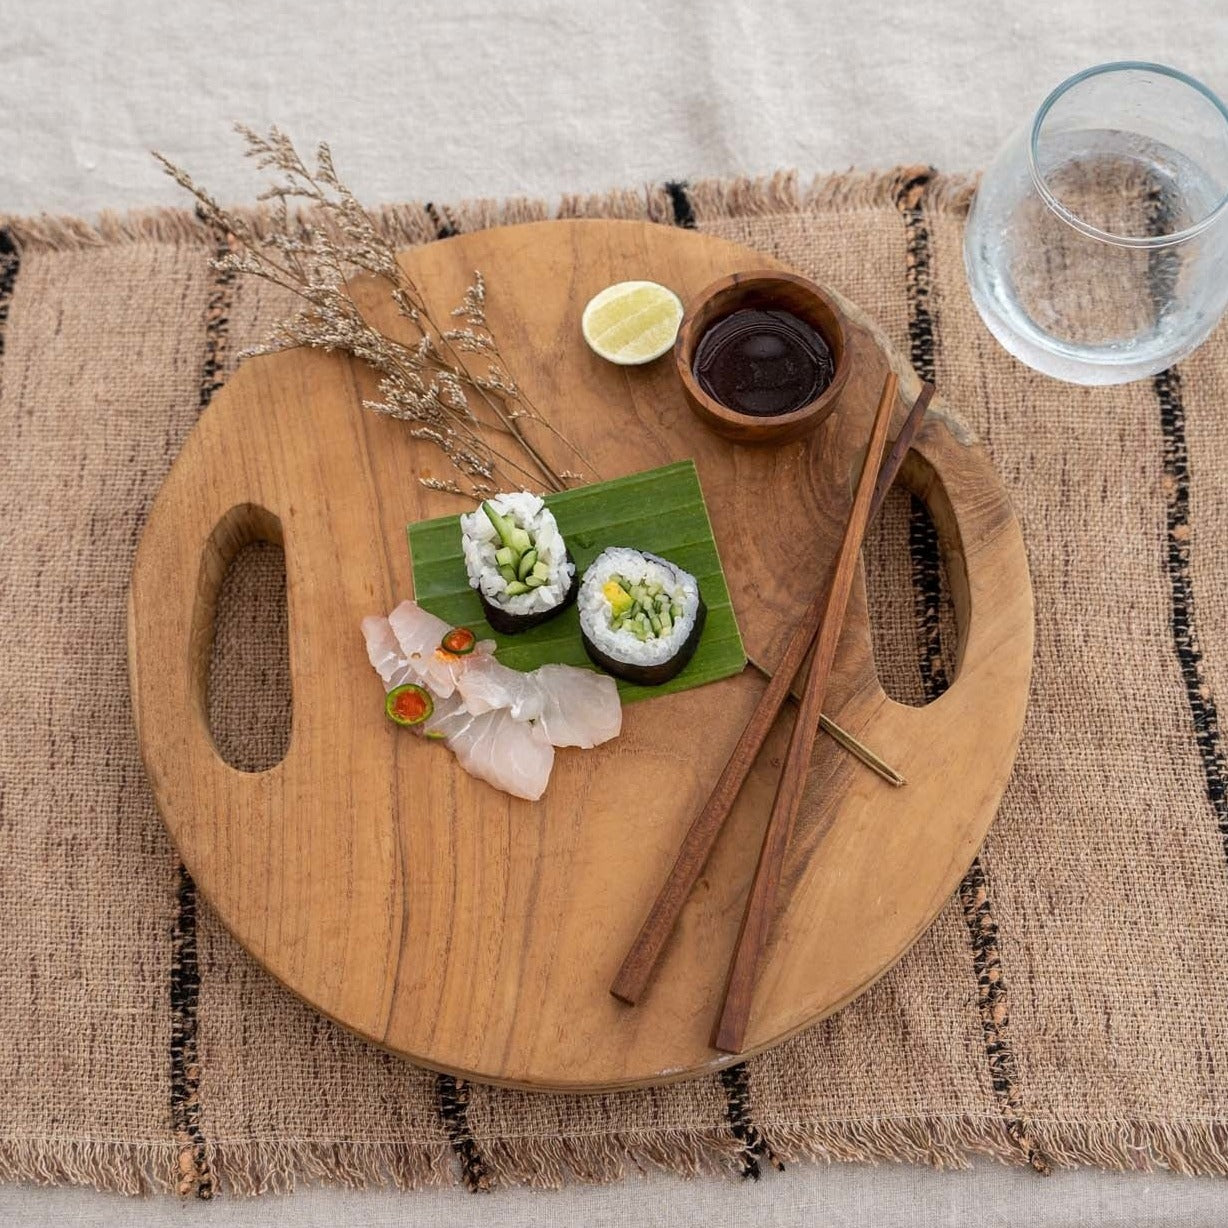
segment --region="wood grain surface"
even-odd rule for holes
[[[410,440],[403,425],[360,410],[372,377],[344,356],[294,351],[249,361],[215,397],[185,445],[153,507],[133,569],[129,624],[131,689],[142,753],[159,808],[196,881],[229,928],[268,971],[326,1014],[389,1049],[438,1069],[529,1088],[603,1090],[685,1077],[737,1061],[708,1045],[784,749],[786,729],[773,732],[666,950],[660,980],[633,1010],[606,992],[687,828],[728,758],[763,684],[753,673],[627,708],[621,738],[595,751],[561,751],[544,801],[521,803],[463,774],[447,751],[395,728],[382,716],[382,687],[367,663],[358,622],[412,594],[405,523],[460,508],[416,479],[442,470],[436,454]],[[817,756],[798,816],[746,1040],[749,1052],[779,1041],[857,996],[901,956],[945,904],[990,824],[1013,762],[1027,698],[1032,652],[1032,598],[1020,529],[985,453],[936,397],[902,476],[927,502],[942,539],[961,633],[954,685],[935,703],[917,710],[888,700],[874,673],[863,580],[857,577],[825,709],[891,761],[910,782],[894,790],[844,753]],[[514,374],[608,478],[691,456],[696,460],[748,652],[771,667],[836,554],[882,378],[892,365],[903,383],[893,434],[920,384],[857,308],[843,301],[855,366],[839,408],[806,442],[744,449],[708,432],[689,411],[671,363],[616,368],[592,355],[579,336],[579,313],[589,296],[612,281],[652,277],[688,297],[724,274],[772,264],[760,253],[692,232],[635,222],[566,221],[476,232],[406,252],[404,262],[441,312],[458,300],[475,266],[487,275],[489,315]],[[235,771],[216,754],[205,716],[205,679],[218,584],[233,553],[255,537],[285,546],[294,713],[284,761],[258,775]],[[373,286],[355,290],[392,330],[396,322]]]

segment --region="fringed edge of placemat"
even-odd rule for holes
[[[463,1186],[475,1192],[514,1186],[559,1190],[571,1182],[603,1184],[656,1172],[688,1177],[711,1175],[758,1179],[765,1170],[798,1162],[915,1163],[941,1170],[968,1169],[978,1155],[1017,1166],[1020,1152],[1002,1134],[1000,1117],[949,1117],[872,1118],[760,1127],[753,1142],[722,1132],[664,1130],[553,1138],[474,1138],[468,1155],[449,1142],[272,1140],[213,1141],[206,1150],[212,1180],[206,1194],[179,1167],[180,1150],[175,1144],[85,1140],[12,1139],[0,1141],[0,1182],[79,1185],[128,1194],[170,1193],[248,1197],[289,1192],[304,1185],[327,1184],[354,1188]],[[1228,1176],[1228,1122],[1084,1121],[1031,1121],[1032,1136],[1055,1166],[1144,1172],[1165,1169],[1188,1175]]]
[[[646,186],[640,191],[616,190],[590,195],[565,195],[554,204],[538,198],[476,199],[449,206],[426,202],[382,206],[373,211],[385,235],[396,244],[415,245],[464,231],[558,218],[593,218],[647,220],[676,225],[679,194],[685,199],[689,224],[730,217],[761,217],[877,208],[896,204],[910,183],[924,179],[926,209],[961,214],[967,210],[977,182],[974,176],[936,174],[930,166],[901,166],[888,171],[854,171],[817,177],[803,187],[795,170],[758,178],[710,179]],[[120,244],[153,243],[214,245],[216,237],[191,210],[163,207],[119,214],[104,211],[96,221],[61,215],[20,216],[0,215],[0,225],[20,251],[77,251]],[[234,211],[260,233],[268,230],[274,215],[266,208],[241,208]],[[303,225],[319,225],[318,216],[309,211],[295,215]]]

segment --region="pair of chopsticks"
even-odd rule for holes
[[[710,797],[686,835],[672,869],[611,986],[613,996],[634,1005],[645,990],[673,928],[762,745],[788,695],[794,678],[812,646],[815,650],[734,953],[722,1010],[713,1041],[715,1048],[734,1053],[742,1051],[758,967],[774,912],[783,862],[803,790],[829,679],[866,527],[881,506],[909,450],[934,391],[930,384],[924,384],[887,458],[881,463],[897,391],[897,378],[893,372],[887,377],[874,419],[868,449],[829,586],[820,589],[804,613]]]

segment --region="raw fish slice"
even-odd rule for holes
[[[525,675],[505,668],[493,659],[494,641],[481,641],[468,656],[436,655],[429,645],[440,641],[448,626],[410,602],[403,603],[388,619],[370,616],[361,623],[369,658],[388,690],[410,680],[422,681],[432,692],[435,705],[432,716],[418,728],[427,737],[444,740],[467,772],[510,794],[536,802],[546,790],[553,765],[554,749],[541,726],[527,719],[515,719],[509,706],[472,713],[455,687],[455,681],[472,671],[492,697],[540,708],[543,698],[540,684]],[[436,688],[439,679],[450,690],[442,692]],[[435,667],[437,662],[448,666],[447,674]]]
[[[460,675],[481,661],[489,660],[494,647],[494,641],[480,641],[472,654],[461,656],[445,652],[440,645],[445,634],[451,629],[450,625],[408,600],[399,605],[389,616],[388,620],[404,656],[421,681],[437,696],[446,698],[455,692]]]
[[[537,685],[525,674],[502,665],[493,656],[495,641],[480,641],[472,654],[456,655],[443,651],[439,645],[450,626],[410,601],[405,601],[387,619],[405,659],[429,689],[439,697],[448,697],[458,690],[470,712],[478,714],[498,708],[510,708],[515,720],[530,720],[540,715],[544,699]]]
[[[524,721],[535,719],[541,715],[546,697],[540,684],[533,674],[510,669],[489,656],[473,662],[457,675],[456,685],[468,709],[476,714],[496,709],[508,709],[515,720]]]
[[[554,761],[554,749],[538,722],[514,720],[506,708],[464,718],[455,718],[455,731],[447,735],[447,744],[466,771],[499,789],[525,799],[535,801],[541,797],[547,786]]]
[[[469,715],[459,695],[454,695],[447,697],[435,697],[433,714],[416,729],[424,736],[436,740],[446,738],[459,720],[469,719]]]
[[[429,684],[429,680],[415,662],[411,662],[405,655],[388,619],[372,615],[362,621],[362,629],[366,641],[369,659],[389,691],[407,681]],[[495,641],[478,641],[473,655],[489,656],[495,648]],[[435,699],[445,698],[435,692]]]
[[[376,616],[363,618],[361,626],[365,638],[369,660],[383,681],[387,692],[407,681],[417,681],[417,675],[406,658],[387,618]]]
[[[573,746],[590,748],[617,736],[621,729],[622,709],[615,680],[609,676],[563,664],[545,664],[527,676],[535,680],[545,700],[540,719],[543,730],[552,744],[557,747]]]
[[[404,683],[421,681],[403,653],[387,618],[372,616],[363,620],[362,629],[366,640],[369,659],[384,682],[386,692]],[[446,697],[434,696],[434,712],[415,731],[428,737],[439,739],[446,736],[445,730],[451,730],[455,725],[457,716],[469,716],[458,694]]]
[[[497,664],[489,650],[480,651],[476,645],[472,653],[464,655],[451,654],[439,647],[419,658],[411,658],[410,664],[420,673],[423,683],[436,694],[445,697],[463,688],[463,679],[470,673],[483,667],[485,663]],[[493,644],[490,640],[482,643]],[[486,709],[478,708],[474,712]]]
[[[443,700],[454,697],[474,716],[498,709],[508,709],[514,721],[540,720],[552,745],[590,748],[618,735],[621,728],[621,706],[614,681],[604,674],[559,664],[547,664],[527,674],[508,668],[494,658],[495,641],[480,641],[472,654],[457,657],[436,648],[449,627],[442,621],[407,600],[388,619],[368,618],[362,623],[371,662],[389,689],[411,677],[428,685],[437,700],[436,723],[454,710],[440,706]],[[418,652],[416,660],[409,657],[407,652]],[[433,731],[430,721],[424,732]]]
[[[446,698],[455,691],[455,677],[448,663],[454,659],[447,653],[447,660],[442,660],[436,655],[443,637],[451,627],[412,601],[403,601],[389,616],[388,620],[404,656],[422,681],[439,697]]]
[[[422,654],[439,646],[444,635],[451,629],[450,625],[421,607],[412,600],[405,600],[398,605],[388,617],[394,631],[406,654],[416,651]]]
[[[438,701],[436,712],[428,723],[432,725],[432,734],[437,737],[446,740],[463,733],[476,718],[466,709],[457,695]],[[445,704],[447,710],[441,710]]]

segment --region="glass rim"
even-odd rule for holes
[[[1040,105],[1031,124],[1028,145],[1028,162],[1032,181],[1045,203],[1067,223],[1088,236],[1112,245],[1149,249],[1162,248],[1185,242],[1206,230],[1228,210],[1228,191],[1202,219],[1181,230],[1170,234],[1136,236],[1116,234],[1093,225],[1077,215],[1054,194],[1037,166],[1037,148],[1041,127],[1055,104],[1071,89],[1092,77],[1112,73],[1142,70],[1158,74],[1179,82],[1200,94],[1215,107],[1228,130],[1228,108],[1215,92],[1199,80],[1177,69],[1153,62],[1123,59],[1092,66],[1065,79],[1052,90]]]

